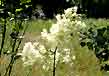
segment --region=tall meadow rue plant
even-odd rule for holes
[[[22,61],[23,61],[25,66],[32,65],[36,63],[42,64],[41,65],[41,67],[43,70],[53,72],[53,76],[57,75],[59,74],[55,73],[57,69],[56,68],[60,67],[58,66],[62,64],[69,65],[71,67],[73,66],[76,58],[74,49],[73,45],[76,44],[72,42],[73,36],[74,38],[76,34],[77,35],[79,31],[85,29],[86,26],[84,22],[81,21],[81,16],[75,12],[77,12],[77,7],[72,7],[74,8],[69,8],[64,11],[64,14],[61,15],[59,14],[58,13],[56,17],[57,21],[54,25],[53,23],[51,27],[48,32],[45,28],[41,33],[41,40],[38,42],[33,42],[35,43],[29,42],[25,43],[24,49],[23,50],[20,54],[22,57]],[[67,73],[69,76],[70,74],[69,72],[69,74]]]

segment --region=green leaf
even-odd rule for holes
[[[16,9],[16,12],[19,12],[23,10],[21,7],[20,9]]]
[[[31,2],[31,0],[21,0],[21,3],[27,3]]]
[[[0,1],[0,6],[1,4],[1,0]]]

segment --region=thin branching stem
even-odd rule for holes
[[[9,76],[10,76],[13,63],[14,63],[14,55],[12,54],[11,59],[11,60],[7,68],[4,76],[6,76],[9,70]],[[12,52],[13,54],[15,47],[16,43],[16,39],[15,39],[13,44],[12,47]]]
[[[12,75],[11,74],[12,69],[14,61],[14,52],[17,40],[17,38],[16,38],[14,39],[13,40],[12,51],[11,60],[7,68],[6,67],[6,71],[4,75],[5,76],[6,76],[8,72],[8,76]],[[16,24],[16,14],[14,12],[15,16],[15,26]],[[17,32],[16,36],[18,36],[19,32]]]
[[[3,29],[2,36],[2,40],[0,50],[0,58],[1,60],[1,56],[4,45],[5,40],[6,28],[6,15],[5,17],[4,20],[5,18]],[[0,71],[0,76],[1,76],[1,72]]]
[[[57,48],[56,46],[54,53],[53,65],[53,76],[55,76],[56,66],[56,61],[55,63],[56,59],[56,54]]]
[[[16,47],[16,49],[15,49],[16,39],[14,40],[13,46],[12,46],[12,51],[13,51],[13,53],[11,57],[11,60],[6,70],[5,75],[4,76],[6,76],[7,74],[8,73],[8,76],[10,76],[11,75],[11,71],[12,71],[13,64],[15,63],[16,60],[15,60],[15,57],[18,51],[18,49],[20,45],[22,40],[21,38],[20,41],[18,43],[17,47]],[[24,29],[23,36],[25,34],[26,30],[28,28],[28,26]],[[18,34],[18,33],[17,33]],[[9,73],[8,72],[9,72]]]
[[[0,59],[1,57],[2,52],[4,45],[5,40],[6,28],[6,17],[5,19],[3,29],[2,35],[2,39],[0,51]]]
[[[8,76],[12,75],[11,74],[12,69],[13,65],[16,60],[15,61],[15,56],[18,50],[19,46],[21,42],[19,43],[17,48],[15,49],[17,41],[17,38],[16,39],[15,37],[14,42],[12,48],[12,52],[13,54],[11,56],[11,60],[10,64],[11,64],[9,67],[9,71]],[[16,14],[15,12],[15,25],[17,25]],[[20,32],[19,31],[21,30],[18,30],[17,35],[16,33],[16,37],[18,37],[18,36]],[[20,28],[22,24],[22,21],[19,26]]]

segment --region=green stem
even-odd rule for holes
[[[1,0],[1,5],[2,7],[2,2],[4,1]]]
[[[11,60],[7,68],[4,76],[8,75],[7,74],[7,72],[9,76],[11,75],[12,68],[15,61],[15,57],[18,51],[18,49],[21,43],[22,39],[20,39],[20,40],[16,48],[16,50],[15,47],[16,43],[16,39],[15,38],[12,48],[12,52],[14,52],[11,57]],[[24,30],[23,35],[25,34],[27,28],[28,28],[27,26]],[[8,72],[9,70],[9,74]],[[17,34],[18,36],[18,33]],[[14,50],[15,48],[15,51]]]
[[[2,52],[4,45],[5,38],[6,30],[6,17],[5,20],[3,28],[2,39],[0,51],[0,59],[1,57]]]
[[[12,54],[10,63],[9,64],[7,68],[6,69],[5,75],[3,76],[6,76],[9,71],[9,74],[8,75],[10,76],[11,74],[12,67],[14,62],[14,54]],[[14,52],[14,49],[16,44],[16,40],[15,38],[12,48],[12,52]]]

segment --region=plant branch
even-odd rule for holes
[[[9,70],[9,74],[8,75],[10,76],[11,74],[12,68],[15,61],[15,58],[18,51],[18,49],[21,43],[22,39],[20,39],[20,40],[16,48],[16,50],[15,47],[16,41],[15,39],[13,46],[12,45],[12,49],[13,47],[12,52],[14,52],[11,57],[11,60],[6,70],[6,72],[4,76],[6,76]],[[27,26],[24,30],[23,35],[25,34],[27,28],[28,28]],[[15,49],[15,51],[13,50]]]
[[[56,66],[56,61],[55,63],[56,58],[56,54],[57,48],[56,46],[54,53],[53,65],[53,76],[55,76]]]
[[[5,40],[6,28],[6,17],[5,19],[3,28],[2,39],[0,51],[0,59],[1,57],[2,52],[4,45]]]

